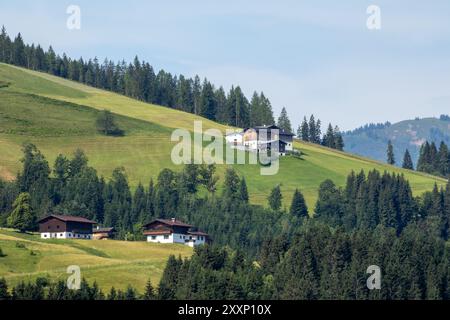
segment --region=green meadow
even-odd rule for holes
[[[125,167],[132,188],[141,182],[146,186],[151,178],[156,178],[162,168],[181,169],[173,164],[170,157],[175,142],[171,142],[171,133],[176,127],[193,131],[194,120],[202,120],[204,129],[217,128],[223,132],[227,127],[195,115],[138,101],[113,93],[93,88],[71,81],[46,74],[23,69],[0,63],[0,177],[13,180],[21,166],[21,147],[24,142],[32,142],[42,151],[52,165],[59,153],[69,155],[79,148],[85,151],[91,164],[97,171],[108,179],[115,167]],[[371,160],[322,147],[301,142],[296,142],[295,147],[303,152],[302,159],[289,156],[281,159],[278,174],[270,176],[261,176],[259,165],[234,165],[235,169],[246,178],[252,203],[265,204],[270,190],[279,183],[283,193],[285,206],[289,206],[293,191],[298,188],[303,192],[310,208],[313,208],[320,183],[329,178],[340,186],[344,185],[347,176],[351,171],[370,170],[374,169],[405,174],[416,195],[433,188],[435,183],[444,184],[445,180],[432,176],[402,169]],[[99,134],[95,127],[95,120],[99,112],[105,108],[115,113],[119,126],[126,132],[124,137],[109,137]],[[218,165],[218,174],[222,176],[227,165]]]
[[[167,260],[170,255],[189,257],[192,253],[192,248],[184,245],[175,245],[155,244],[144,242],[130,242],[110,240],[89,241],[85,240],[41,240],[38,234],[20,234],[12,230],[0,229],[0,246],[5,257],[0,257],[0,277],[4,277],[11,288],[21,281],[33,281],[39,277],[45,277],[53,281],[66,280],[70,275],[67,271],[68,266],[75,265],[80,267],[82,277],[92,284],[95,280],[104,292],[108,292],[113,285],[116,289],[125,289],[130,284],[143,294],[146,282],[150,279],[153,286],[157,286],[164,269]]]

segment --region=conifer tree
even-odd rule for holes
[[[249,196],[246,182],[244,177],[243,177],[240,182],[239,187],[239,194],[240,198],[243,202],[248,203],[249,199]]]
[[[412,170],[414,170],[413,165],[412,159],[408,149],[406,149],[403,160],[402,167],[402,168]]]
[[[0,301],[3,300],[8,300],[10,299],[10,295],[8,290],[8,286],[6,281],[5,278],[0,278]]]
[[[156,299],[156,295],[154,289],[150,280],[148,280],[145,288],[145,292],[143,298],[145,300],[154,300]]]
[[[311,115],[309,122],[309,127],[308,125],[309,131],[309,142],[314,143],[319,143],[321,142],[317,140],[316,132],[317,133],[316,125],[316,121],[315,120],[314,115]]]
[[[310,141],[310,137],[309,126],[307,121],[306,116],[305,116],[301,125],[300,132],[298,132],[298,137],[302,137],[300,138],[304,141]]]
[[[277,124],[279,128],[287,132],[292,132],[292,128],[291,123],[288,116],[286,109],[283,107],[279,117],[278,120]]]
[[[279,185],[277,185],[277,186],[273,188],[268,198],[269,205],[272,210],[277,211],[281,208],[282,202],[282,196],[281,189]]]
[[[391,140],[388,141],[387,154],[387,163],[391,165],[395,165],[395,158],[394,154],[393,147]]]
[[[297,189],[296,189],[293,197],[290,209],[290,214],[294,216],[303,218],[308,217],[308,209],[306,205],[305,200],[301,192]]]

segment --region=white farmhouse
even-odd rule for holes
[[[187,245],[192,247],[204,244],[210,242],[209,234],[199,231],[192,231],[193,226],[182,222],[173,218],[169,220],[161,219],[157,219],[144,226],[144,234],[147,238],[147,242],[171,244],[178,243]]]

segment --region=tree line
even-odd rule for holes
[[[114,170],[112,181],[106,182],[88,166],[86,156],[79,150],[70,160],[62,156],[57,157],[51,178],[45,159],[35,147],[27,144],[24,148],[24,167],[15,182],[1,182],[0,203],[2,221],[7,222],[23,198],[28,198],[29,205],[18,211],[26,213],[26,208],[42,208],[36,201],[40,199],[50,212],[78,214],[119,228],[122,238],[138,240],[142,233],[142,223],[156,217],[175,217],[197,226],[212,236],[214,245],[196,248],[191,259],[170,258],[154,296],[161,299],[414,299],[449,299],[449,248],[444,245],[449,236],[450,204],[450,183],[444,188],[437,187],[419,197],[413,197],[409,183],[402,175],[383,173],[377,171],[350,173],[344,187],[339,188],[330,180],[325,180],[319,187],[318,198],[311,217],[301,192],[297,189],[288,210],[283,209],[281,203],[283,197],[280,186],[275,186],[268,197],[268,208],[250,204],[246,181],[231,168],[226,171],[221,192],[217,191],[218,180],[213,166],[188,165],[181,171],[162,170],[155,184],[149,183],[148,189],[141,186],[131,193],[123,169]],[[382,291],[369,291],[365,286],[367,266],[375,264],[383,270]],[[200,196],[199,191],[203,187],[207,195]],[[127,291],[116,296],[124,300]],[[98,295],[101,300],[108,295]]]
[[[309,121],[307,119],[305,115],[303,121],[299,126],[297,130],[297,137],[303,141],[319,144],[324,146],[342,151],[344,147],[344,143],[343,138],[338,126],[333,127],[331,123],[328,125],[327,130],[322,137],[321,126],[321,120],[318,118],[316,122],[314,115],[311,115]]]
[[[255,92],[249,102],[239,86],[233,86],[227,94],[222,87],[217,88],[206,79],[202,80],[198,75],[193,78],[188,78],[182,75],[177,76],[163,70],[156,72],[148,62],[139,60],[137,56],[131,64],[124,61],[116,62],[106,59],[102,63],[96,58],[87,60],[69,58],[65,53],[61,56],[55,53],[51,45],[47,51],[39,45],[25,44],[20,33],[12,41],[3,26],[0,35],[0,62],[7,63],[34,70],[48,73],[53,75],[80,82],[87,85],[114,92],[139,100],[172,108],[199,115],[217,122],[243,128],[259,125],[270,125],[275,123],[271,103],[264,93]]]
[[[450,173],[450,153],[449,148],[445,142],[441,141],[438,149],[435,142],[431,142],[426,141],[421,147],[417,164],[416,170],[438,176],[448,178]],[[406,149],[403,157],[402,168],[414,170],[414,165],[409,150]],[[394,154],[392,142],[388,140],[387,155],[387,163],[392,165],[396,164],[395,154]]]
[[[32,144],[24,144],[23,149],[22,168],[15,181],[8,182],[0,180],[0,226],[7,226],[23,231],[37,230],[37,220],[52,213],[81,216],[95,221],[103,226],[117,228],[119,239],[136,240],[143,240],[143,226],[156,218],[176,218],[186,221],[212,235],[215,243],[236,248],[241,247],[249,256],[255,256],[265,237],[283,231],[291,233],[309,213],[300,190],[295,191],[293,208],[286,214],[281,208],[282,196],[279,186],[274,187],[268,198],[268,208],[250,204],[246,180],[230,167],[226,170],[221,191],[216,191],[220,187],[215,165],[186,165],[179,173],[169,169],[162,169],[156,180],[150,180],[145,188],[140,182],[133,192],[130,188],[125,170],[121,167],[114,170],[110,179],[106,181],[104,177],[98,175],[95,169],[89,166],[88,159],[82,150],[76,150],[70,158],[63,155],[57,156],[52,169],[38,148]]]

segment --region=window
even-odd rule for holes
[[[44,238],[47,238],[47,235],[45,233]]]
[[[57,225],[57,229],[61,228],[59,227],[61,226]]]
[[[48,229],[50,229],[50,226],[48,226]]]
[[[151,238],[152,240],[156,240],[156,236],[151,236]]]
[[[60,236],[62,237],[63,235],[61,232]]]
[[[166,240],[170,238],[169,237],[168,235],[164,235],[164,239]]]

